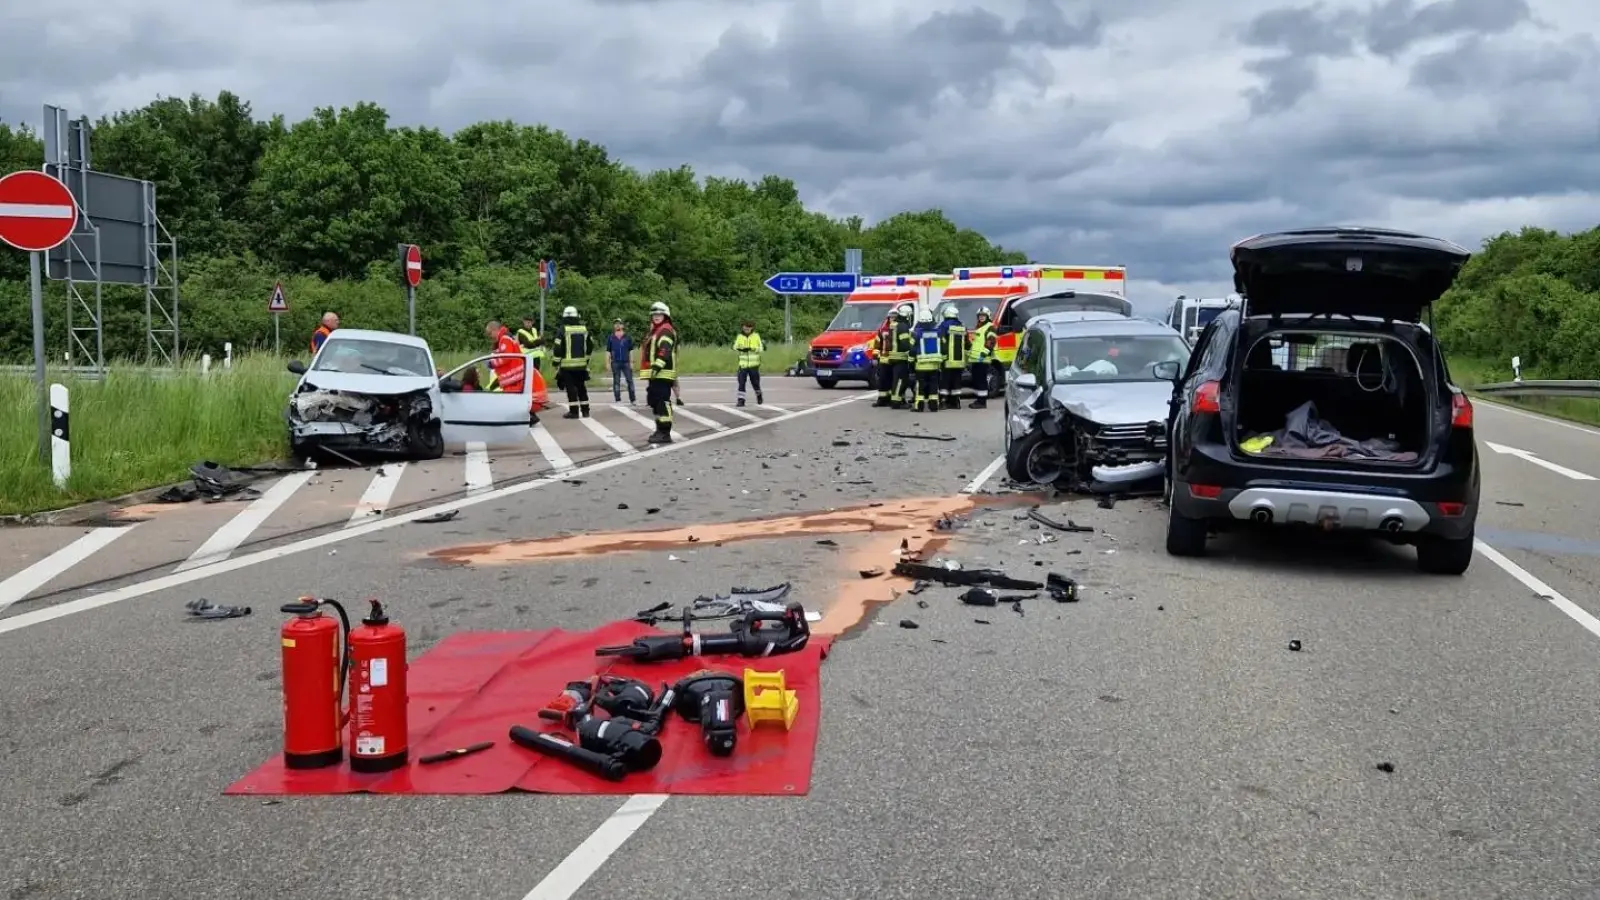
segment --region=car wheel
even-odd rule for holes
[[[1474,538],[1470,535],[1464,538],[1448,539],[1431,536],[1422,536],[1416,544],[1417,562],[1418,569],[1424,573],[1444,575],[1461,575],[1469,568],[1474,552]]]
[[[819,386],[824,389],[834,389],[839,381],[835,378],[827,378],[817,377],[816,381]]]
[[[410,427],[408,442],[411,455],[417,459],[430,460],[442,458],[445,452],[445,442],[442,435],[442,427],[437,421],[427,423],[413,423]]]
[[[1007,447],[1006,460],[1007,473],[1013,481],[1026,484],[1052,485],[1067,475],[1064,455],[1057,441],[1039,431],[1033,431],[1019,440],[1011,441]]]
[[[1169,503],[1169,517],[1166,536],[1166,549],[1169,556],[1196,557],[1205,556],[1208,534],[1208,523],[1203,519],[1194,519],[1183,516]]]
[[[1164,468],[1164,476],[1163,491],[1161,501],[1161,505],[1170,507],[1172,502],[1173,494],[1173,464],[1169,455]]]

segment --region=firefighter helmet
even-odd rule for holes
[[[562,314],[562,318],[578,318],[578,312],[574,306],[568,306],[563,309]]]
[[[959,319],[959,313],[954,304],[946,304],[943,309],[943,317],[946,319]]]
[[[931,323],[935,320],[932,311],[927,309],[921,311],[917,321],[924,323]]]
[[[667,304],[661,301],[656,301],[651,306],[649,310],[651,315],[659,314],[665,316],[670,316],[670,310]]]
[[[982,317],[991,317],[992,313],[988,307],[982,307],[977,311],[977,316]]]

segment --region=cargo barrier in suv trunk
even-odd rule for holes
[[[1405,342],[1379,334],[1307,333],[1267,332],[1252,344],[1237,384],[1233,449],[1260,462],[1330,461],[1412,467],[1426,463],[1434,425],[1430,398],[1432,389],[1412,349]]]

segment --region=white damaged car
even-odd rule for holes
[[[1117,488],[1161,477],[1166,451],[1171,382],[1157,375],[1173,367],[1185,369],[1191,352],[1189,344],[1171,326],[1145,319],[1045,314],[1029,320],[1008,377],[1005,404],[1005,458],[1008,476],[1017,483],[1068,484],[1091,489]]]
[[[492,444],[518,443],[526,438],[533,419],[533,378],[525,378],[521,393],[464,390],[458,374],[500,357],[492,354],[471,361],[439,376],[428,343],[419,337],[398,333],[355,329],[337,329],[324,342],[308,366],[297,360],[288,363],[288,371],[301,376],[288,400],[286,416],[291,454],[298,459],[324,450],[338,455],[354,453],[392,455],[415,459],[436,459],[444,456],[446,445],[477,441]]]

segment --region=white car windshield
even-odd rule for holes
[[[427,353],[423,348],[383,341],[329,337],[312,367],[312,371],[339,372],[354,374],[377,374],[397,376],[426,376],[432,374]]]
[[[1185,367],[1190,354],[1187,344],[1176,334],[1170,336],[1164,335],[1066,337],[1054,339],[1054,377],[1057,382],[1072,383],[1126,381],[1156,381],[1153,366],[1162,362],[1174,361]]]
[[[857,302],[845,304],[828,325],[825,331],[863,332],[868,331],[876,332],[881,326],[896,304],[887,302],[876,303]]]

